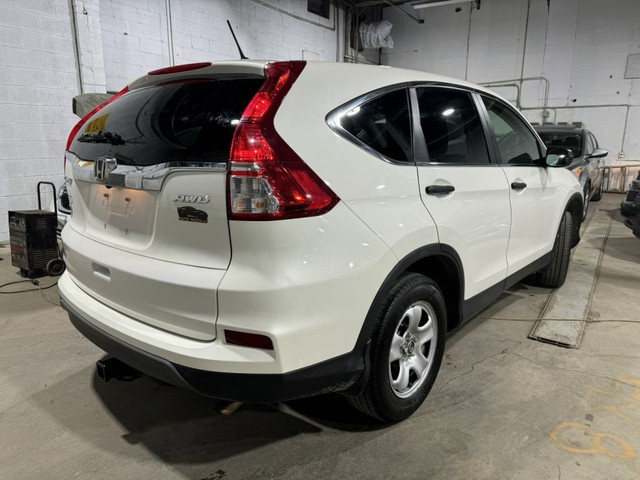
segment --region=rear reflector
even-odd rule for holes
[[[213,64],[210,62],[200,62],[198,63],[194,63],[178,65],[163,68],[155,70],[148,72],[148,75],[161,75],[189,71],[207,67],[211,66]]]
[[[273,345],[272,341],[269,337],[262,335],[224,329],[226,343],[242,346],[264,349],[273,350]]]

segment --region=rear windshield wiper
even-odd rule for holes
[[[85,133],[78,138],[78,142],[89,143],[108,143],[112,145],[124,145],[125,141],[117,133],[113,133],[108,131],[99,131],[97,132],[91,132]]]

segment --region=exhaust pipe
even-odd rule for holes
[[[140,377],[142,373],[126,364],[114,357],[109,357],[109,358],[97,361],[96,364],[96,369],[98,377],[105,383],[112,379],[115,379],[121,381],[131,381]]]

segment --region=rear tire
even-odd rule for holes
[[[410,416],[420,407],[434,383],[443,357],[446,334],[446,309],[443,295],[437,284],[427,277],[419,274],[412,273],[400,278],[388,294],[379,312],[371,337],[370,360],[371,369],[364,390],[360,395],[347,397],[352,405],[366,414],[386,422],[398,422]]]
[[[571,244],[573,227],[573,219],[571,213],[566,211],[563,216],[558,231],[552,252],[552,259],[550,265],[543,270],[534,274],[534,283],[539,286],[549,288],[556,288],[562,286],[566,279],[570,257]]]

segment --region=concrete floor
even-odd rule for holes
[[[586,235],[578,249],[606,244],[586,306],[589,317],[600,321],[587,324],[579,349],[568,349],[527,339],[535,318],[540,315],[552,292],[519,284],[449,339],[439,378],[424,405],[409,420],[393,426],[371,426],[337,394],[275,406],[244,405],[230,417],[219,414],[214,401],[143,378],[129,383],[116,382],[100,383],[93,366],[104,354],[74,330],[62,309],[46,302],[38,292],[0,296],[0,479],[139,479],[148,478],[204,480],[345,478],[422,479],[640,479],[640,345],[640,288],[640,243],[620,221],[619,206],[622,195],[607,194],[601,203],[592,203],[586,229],[596,226],[605,233]],[[0,248],[0,284],[19,279],[10,263],[9,249]],[[57,300],[56,287],[43,291],[50,300]],[[41,284],[50,285],[53,279],[44,278]]]

